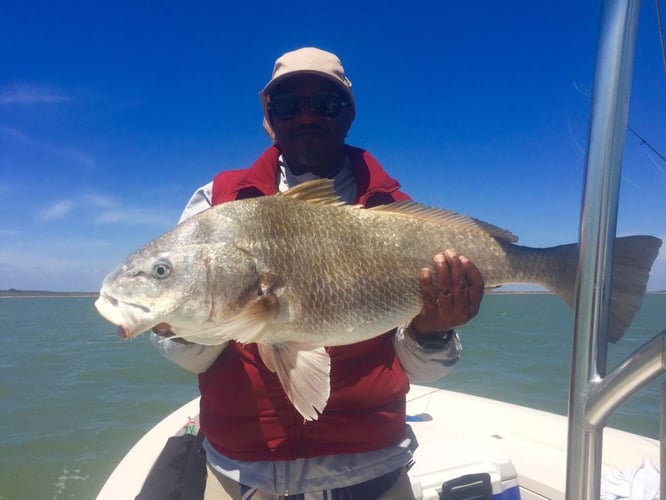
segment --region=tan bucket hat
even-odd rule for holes
[[[267,102],[271,92],[277,84],[289,77],[300,74],[312,74],[321,76],[328,79],[334,83],[354,102],[354,98],[351,90],[352,84],[346,75],[340,59],[333,53],[314,47],[305,47],[293,51],[287,52],[278,58],[275,63],[271,79],[259,93],[264,113],[263,127],[271,139],[275,141],[274,133],[270,125]]]

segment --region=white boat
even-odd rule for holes
[[[618,489],[666,487],[655,467],[665,455],[658,440],[604,427],[612,412],[643,385],[666,370],[666,330],[657,335],[610,373],[606,374],[606,335],[608,262],[612,260],[622,154],[626,124],[639,1],[607,0],[603,5],[587,157],[587,173],[583,211],[581,215],[579,284],[576,295],[569,417],[445,390],[413,385],[408,395],[408,414],[416,417],[410,423],[420,444],[409,475],[417,499],[493,498],[507,500],[555,499],[584,500],[601,498],[604,473]],[[131,499],[138,494],[154,462],[171,436],[184,433],[189,418],[198,416],[199,406],[196,398],[168,416],[147,433],[121,461],[99,493],[98,500]],[[449,495],[448,488],[457,484],[461,493],[468,486],[479,486],[485,493]],[[662,401],[662,421],[666,406]]]
[[[408,395],[407,414],[415,418],[410,423],[420,444],[415,455],[415,463],[408,473],[417,499],[438,500],[443,483],[462,476],[487,473],[491,482],[494,498],[506,500],[561,499],[565,499],[567,444],[567,418],[552,413],[441,389],[413,385]],[[197,418],[200,398],[196,398],[167,416],[139,440],[117,466],[99,493],[98,500],[134,499],[139,492],[155,460],[164,447],[169,437],[184,433],[191,417]],[[604,430],[603,473],[641,468],[646,458],[654,464],[659,464],[659,442],[653,439],[610,428]]]

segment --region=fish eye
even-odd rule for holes
[[[165,279],[170,275],[171,271],[171,266],[168,262],[160,261],[153,264],[152,274],[154,278],[159,279]]]

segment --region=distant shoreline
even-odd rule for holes
[[[94,298],[99,296],[99,292],[80,292],[82,291],[68,292],[40,291],[24,290],[17,290],[11,289],[9,290],[0,290],[0,299],[3,298]],[[505,291],[495,290],[487,293],[495,295],[553,295],[554,292],[537,290],[538,291],[525,291],[521,290],[517,291]],[[661,290],[657,291],[648,291],[645,295],[662,294],[666,294],[666,290]]]
[[[78,291],[74,292],[64,292],[42,291],[5,290],[0,290],[0,298],[66,298],[89,297],[93,298],[99,296],[99,292],[82,292]]]

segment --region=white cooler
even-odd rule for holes
[[[409,472],[412,487],[417,500],[445,500],[468,499],[519,500],[520,496],[517,473],[510,459],[496,450],[472,441],[444,439],[437,441],[419,444],[414,457],[415,463]]]

